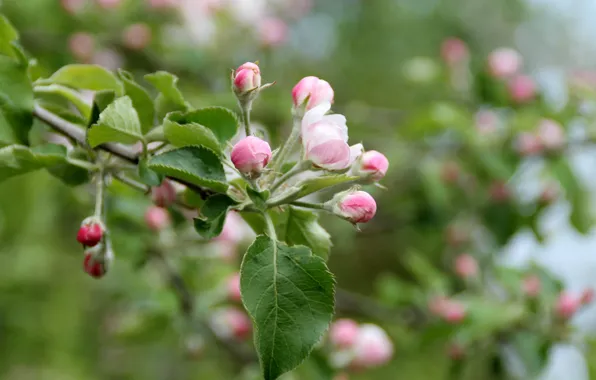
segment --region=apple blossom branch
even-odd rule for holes
[[[70,138],[83,146],[87,146],[86,135],[85,131],[78,126],[58,116],[37,104],[35,104],[33,112],[34,116],[45,123],[50,127],[63,135]],[[136,165],[139,161],[139,154],[132,149],[121,144],[111,143],[99,145],[98,149],[108,152],[124,160]],[[211,195],[211,191],[187,182],[179,179],[171,178],[171,180],[182,184],[195,191],[204,199]]]

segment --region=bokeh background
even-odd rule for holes
[[[552,180],[562,182],[546,160],[515,158],[511,146],[487,147],[486,140],[468,137],[476,128],[476,111],[488,108],[515,128],[528,129],[549,109],[563,110],[571,101],[568,82],[571,73],[589,73],[596,65],[596,3],[590,0],[179,0],[2,0],[0,9],[20,31],[22,46],[38,60],[40,71],[46,75],[71,62],[97,63],[111,69],[124,68],[137,76],[163,69],[179,75],[181,89],[192,104],[236,107],[229,80],[230,70],[246,61],[259,61],[264,80],[277,84],[263,93],[254,108],[253,121],[265,127],[274,143],[281,141],[291,128],[291,88],[301,77],[312,74],[330,81],[336,93],[334,110],[347,116],[351,140],[385,153],[391,162],[390,172],[382,182],[388,189],[370,188],[378,203],[378,215],[358,233],[347,223],[323,216],[334,243],[329,263],[341,288],[366,298],[355,306],[351,317],[380,324],[389,331],[395,346],[395,357],[387,366],[349,375],[355,379],[474,379],[531,378],[516,371],[517,355],[495,364],[492,350],[472,350],[464,372],[454,377],[445,345],[451,334],[426,326],[427,316],[419,311],[434,290],[462,291],[462,285],[451,272],[454,256],[472,248],[484,265],[519,269],[537,265],[561,280],[571,292],[596,286],[596,236],[591,226],[596,151],[590,146],[590,116],[575,121],[574,114],[559,117],[568,135],[581,141],[560,155],[582,191],[573,195],[563,182],[561,196],[545,207],[526,208]],[[255,366],[241,367],[221,349],[204,346],[200,335],[188,329],[178,312],[176,300],[155,267],[138,265],[143,240],[151,237],[141,222],[149,201],[127,192],[111,202],[117,263],[112,273],[100,282],[82,273],[80,248],[74,237],[80,222],[91,209],[92,197],[86,186],[71,189],[44,171],[9,180],[0,187],[0,378],[10,380],[147,379],[253,379]],[[441,44],[452,36],[467,43],[473,73],[496,47],[515,47],[524,57],[524,72],[534,77],[541,91],[541,102],[519,107],[456,91],[441,55]],[[578,331],[565,343],[551,344],[540,362],[540,378],[584,380],[596,375],[596,356],[590,356],[590,335],[596,328],[596,309],[588,307],[572,320]],[[234,265],[203,255],[201,246],[172,254],[189,256],[183,263],[200,303],[208,305],[224,278],[234,271]],[[516,201],[492,206],[489,195],[496,179],[505,181]],[[453,245],[454,229],[472,234],[480,244]],[[452,162],[464,176],[455,187],[445,173],[444,163]],[[287,378],[317,380],[318,376],[305,365]],[[487,157],[494,164],[477,164]]]

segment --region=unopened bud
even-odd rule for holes
[[[132,50],[142,50],[148,46],[151,41],[152,37],[152,32],[150,28],[147,24],[143,23],[139,23],[128,26],[124,31],[122,37],[123,45]]]
[[[353,345],[354,357],[352,365],[357,368],[377,367],[386,363],[392,358],[394,349],[393,344],[384,330],[378,326],[373,324],[363,324],[360,327]]]
[[[461,63],[467,59],[469,55],[468,47],[461,39],[457,38],[449,38],[442,42],[441,49],[441,56],[444,62],[449,65],[453,66]]]
[[[288,32],[288,25],[281,19],[272,17],[264,19],[259,22],[259,35],[262,45],[273,47],[281,45],[287,40]]]
[[[226,285],[227,295],[230,300],[236,302],[240,302],[241,300],[240,281],[240,275],[241,274],[237,273],[227,279]]]
[[[533,100],[536,94],[536,85],[534,81],[531,77],[524,75],[518,75],[511,79],[508,83],[509,92],[512,99],[514,101],[517,103],[525,103]]]
[[[333,103],[334,97],[334,91],[328,82],[313,76],[309,76],[302,79],[296,84],[292,91],[292,95],[294,106],[297,110],[306,104],[306,111],[324,103]]]
[[[252,325],[250,320],[246,313],[234,307],[227,307],[215,311],[211,317],[211,324],[214,332],[220,337],[226,339],[232,339],[243,340],[249,337],[252,329]]]
[[[83,220],[81,226],[77,234],[77,241],[84,246],[89,247],[94,247],[101,241],[104,234],[105,229],[103,225],[99,219],[94,217],[90,217]]]
[[[537,132],[538,138],[545,149],[550,150],[560,150],[565,144],[565,140],[566,140],[564,131],[560,124],[553,120],[549,119],[544,119],[539,123]]]
[[[541,282],[540,278],[536,275],[529,275],[523,279],[522,286],[522,290],[524,294],[528,297],[533,298],[538,296],[540,292],[541,288]]]
[[[253,178],[259,176],[271,158],[272,152],[269,143],[255,136],[249,136],[244,138],[234,145],[231,154],[231,159],[233,164],[241,173]]]
[[[167,208],[175,202],[177,194],[175,188],[172,183],[168,180],[164,180],[160,185],[152,188],[151,191],[151,197],[153,202],[156,206],[161,207]]]
[[[359,327],[357,323],[353,320],[349,319],[339,319],[331,324],[329,332],[329,338],[332,345],[336,347],[347,348],[351,347],[354,343],[358,335],[359,331]]]
[[[469,279],[478,275],[478,264],[475,258],[468,254],[461,254],[456,258],[455,265],[455,271],[457,275],[463,279]]]
[[[112,264],[114,259],[113,252],[109,246],[103,246],[98,248],[89,250],[85,252],[83,267],[84,271],[92,277],[95,278],[100,278],[104,276],[108,271]]]
[[[531,133],[527,132],[523,132],[518,135],[516,142],[516,149],[521,156],[528,156],[538,154],[542,152],[543,148],[542,144],[538,137]]]
[[[162,230],[167,227],[170,223],[170,218],[169,214],[167,210],[156,206],[152,206],[147,209],[145,216],[145,221],[147,226],[154,231],[158,231]]]
[[[359,159],[355,161],[353,168],[354,174],[371,180],[376,182],[382,179],[385,175],[389,167],[389,163],[386,157],[381,153],[373,150],[364,152],[360,155]]]
[[[466,309],[464,305],[456,301],[450,300],[443,304],[443,309],[441,313],[442,318],[447,322],[453,324],[459,324],[465,319],[466,315]]]
[[[68,43],[71,54],[78,60],[82,62],[89,62],[92,58],[94,54],[95,50],[95,39],[91,34],[83,32],[73,33],[69,39]]]
[[[355,224],[358,223],[365,223],[371,220],[376,213],[377,207],[374,198],[369,194],[363,191],[358,191],[349,190],[336,194],[329,204],[335,214]]]
[[[256,64],[251,62],[247,62],[242,65],[235,70],[233,77],[233,89],[234,93],[238,96],[246,95],[247,93],[252,92],[258,89],[261,85],[261,76],[259,66]]]
[[[488,55],[488,70],[491,75],[497,78],[502,78],[509,77],[517,73],[521,67],[522,63],[522,56],[516,51],[509,48],[498,48]]]
[[[568,293],[564,292],[559,295],[559,296],[556,302],[555,309],[556,314],[562,319],[569,319],[575,314],[578,309],[580,305],[580,300],[576,297]]]

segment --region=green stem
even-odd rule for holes
[[[300,137],[301,125],[302,118],[295,116],[293,120],[293,127],[290,135],[287,140],[281,148],[279,152],[276,157],[272,167],[272,175],[275,176],[280,172],[283,164],[291,153]]]
[[[87,161],[72,158],[68,158],[67,161],[71,164],[90,171],[95,171],[99,168],[96,165]]]
[[[95,216],[101,219],[102,215],[104,200],[104,173],[103,168],[100,168],[99,172],[97,176],[96,185],[96,193],[95,212]]]
[[[277,240],[277,238],[274,224],[270,215],[266,212],[263,213],[263,214],[266,224],[267,229],[266,232],[269,237],[274,240]]]
[[[242,111],[242,116],[245,132],[245,133],[247,137],[251,135],[250,124],[250,114],[252,106],[252,101],[248,101],[244,103],[240,103],[240,107]]]
[[[271,186],[270,191],[273,192],[286,182],[286,181],[295,176],[307,170],[312,164],[308,161],[302,161],[297,163],[294,167],[284,174],[282,176],[278,181]]]
[[[323,210],[327,210],[325,204],[321,203],[313,203],[301,201],[295,201],[290,203],[292,205],[300,207],[314,209]]]

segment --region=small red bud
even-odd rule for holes
[[[77,241],[85,246],[89,247],[93,247],[99,243],[103,237],[104,229],[100,223],[96,221],[86,219],[83,222],[77,234]]]
[[[100,278],[104,276],[106,272],[106,268],[105,264],[96,258],[93,253],[86,253],[85,256],[83,265],[84,271],[94,278]]]
[[[582,293],[581,298],[581,303],[584,305],[591,303],[594,299],[594,289],[590,288],[586,288]]]
[[[164,180],[160,185],[152,188],[151,191],[151,197],[154,204],[159,207],[167,207],[174,203],[177,195],[176,190],[172,183],[168,180]]]
[[[170,216],[167,210],[156,206],[153,206],[148,208],[145,214],[145,220],[146,224],[151,230],[158,231],[162,230],[167,227],[170,223]]]
[[[565,319],[569,319],[575,314],[578,309],[580,305],[580,299],[568,293],[563,292],[559,296],[556,302],[555,309],[556,313],[560,318]]]

